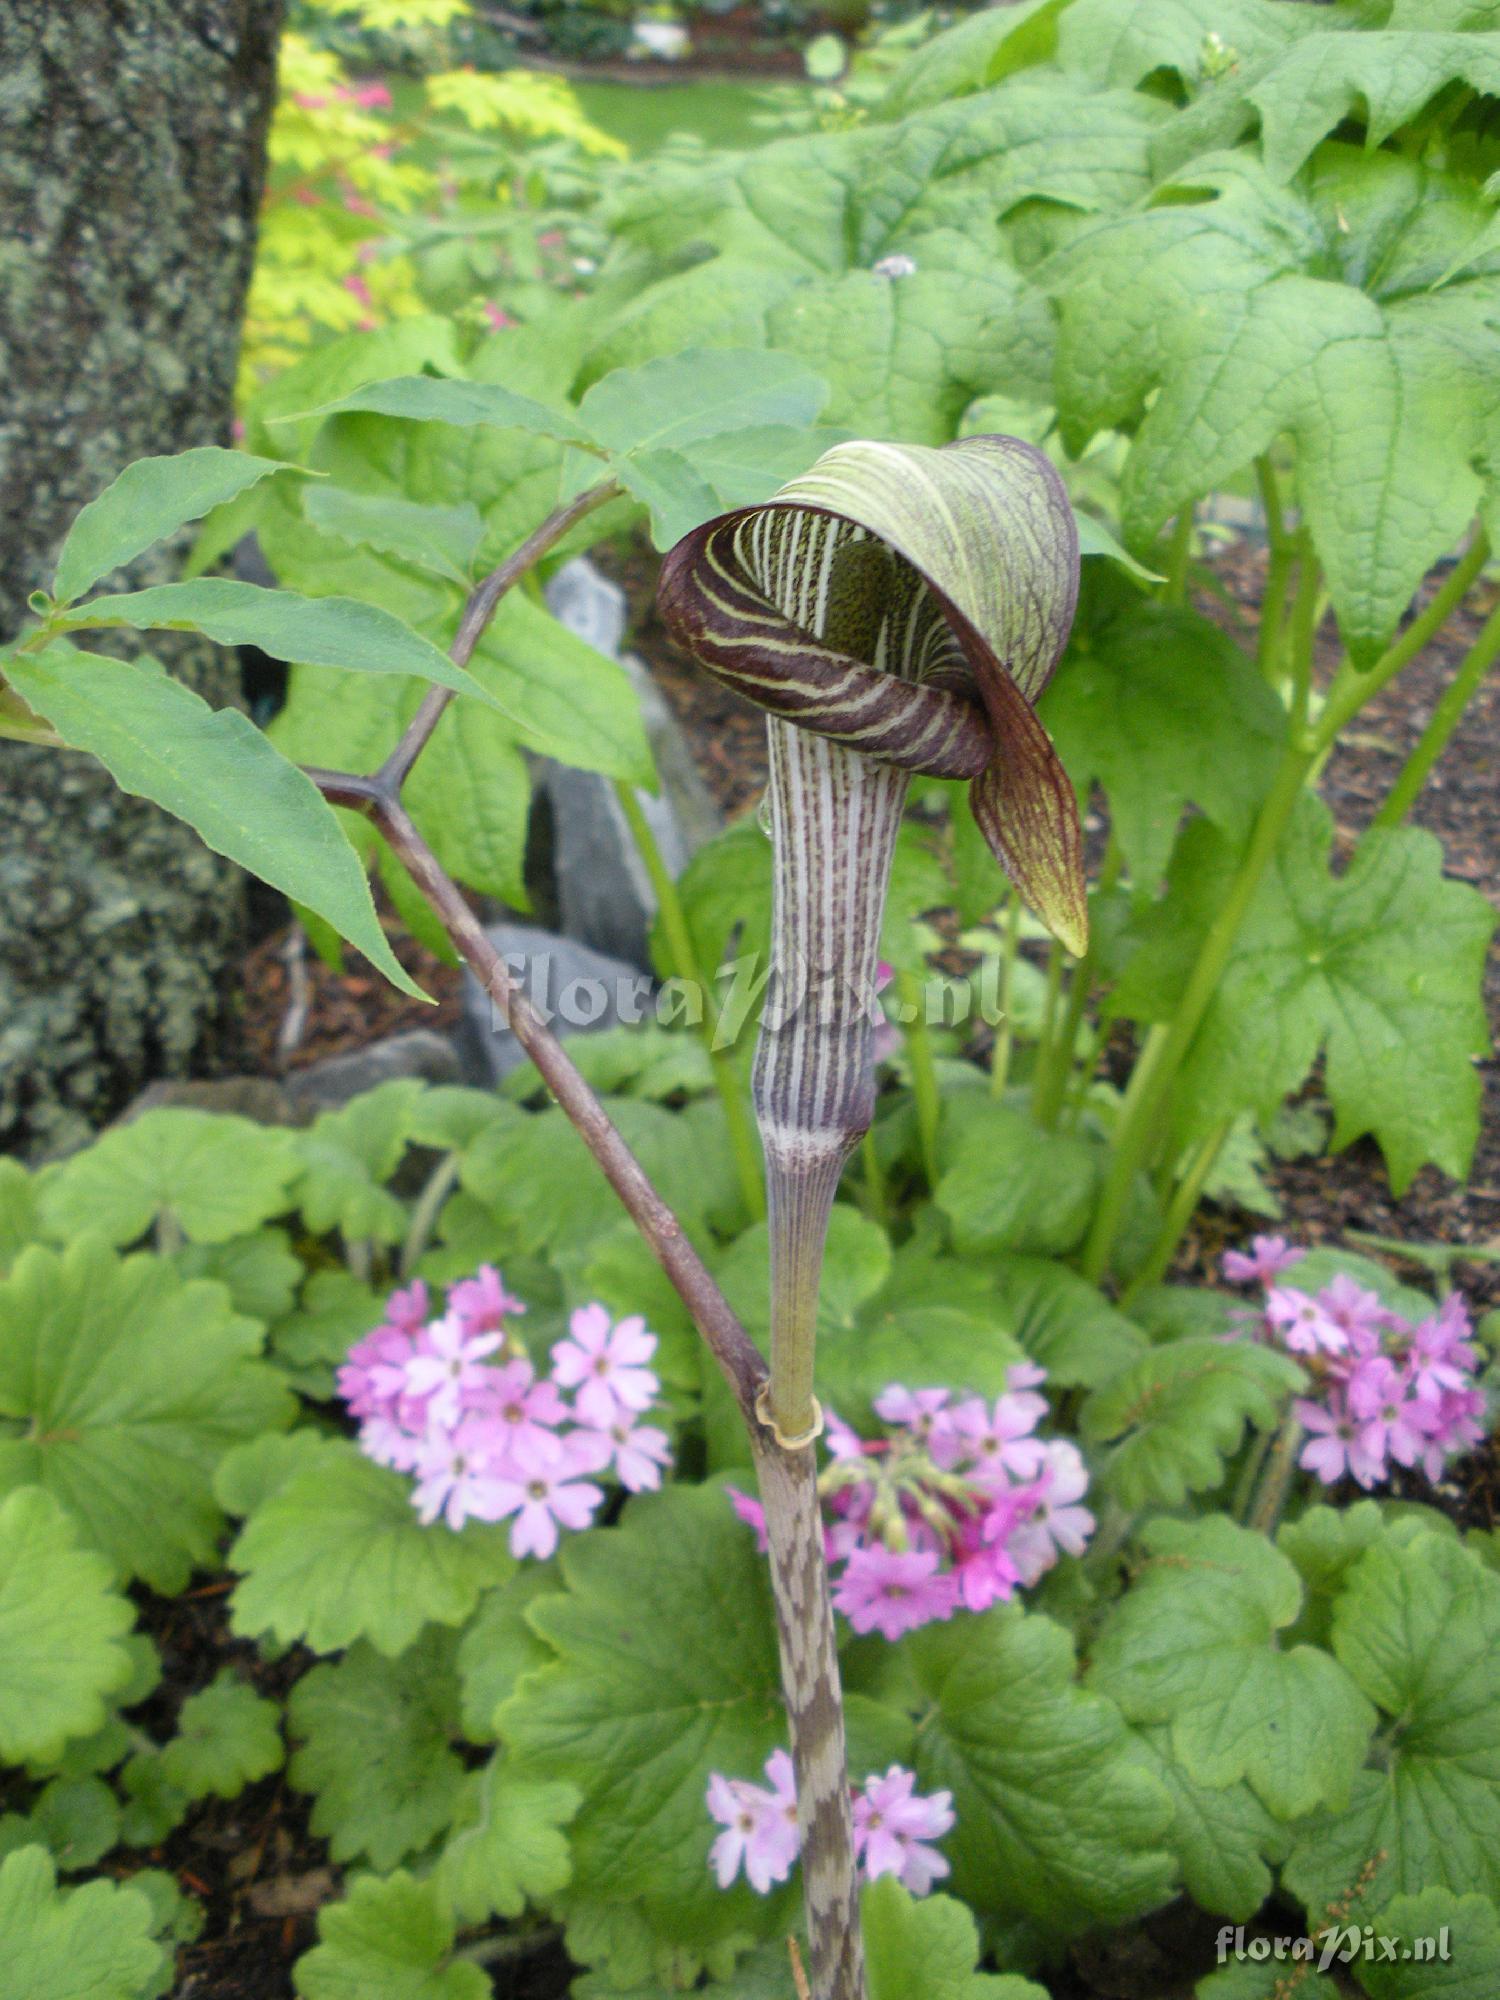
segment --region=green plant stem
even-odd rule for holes
[[[1033,1116],[1048,1131],[1056,1128],[1068,1085],[1074,1072],[1074,1057],[1079,1032],[1092,988],[1092,954],[1090,950],[1074,967],[1060,1030],[1049,1044],[1046,1072],[1039,1077],[1033,1103]],[[1053,953],[1058,956],[1062,949],[1054,943]]]
[[[1283,616],[1295,550],[1295,538],[1287,529],[1277,477],[1268,455],[1256,458],[1255,469],[1266,518],[1269,553],[1267,581],[1261,604],[1257,641],[1257,658],[1263,675],[1270,681],[1278,680]]]
[[[414,1208],[400,1254],[399,1269],[402,1279],[409,1279],[417,1262],[426,1250],[438,1215],[457,1181],[462,1163],[460,1152],[447,1153],[432,1172]]]
[[[1300,556],[1296,589],[1287,621],[1290,680],[1290,726],[1293,737],[1306,727],[1310,705],[1316,638],[1322,607],[1322,570],[1308,538],[1299,535]]]
[[[1014,983],[1013,975],[1018,952],[1021,911],[1019,894],[1012,889],[1007,900],[1004,934],[1004,952],[999,999],[1001,1017],[997,1025],[993,1052],[990,1087],[992,1096],[1000,1098],[1007,1086],[1014,1041],[1012,1006]]]
[[[1189,501],[1180,510],[1175,520],[1167,554],[1164,579],[1158,591],[1162,602],[1181,606],[1186,599],[1194,519],[1194,505]]]
[[[1247,1520],[1257,1483],[1274,1436],[1271,1431],[1261,1431],[1256,1433],[1255,1442],[1249,1447],[1235,1487],[1231,1508],[1233,1518],[1243,1525]]]
[[[1144,1289],[1159,1282],[1170,1266],[1179,1244],[1197,1206],[1204,1186],[1221,1152],[1230,1130],[1232,1121],[1223,1119],[1195,1148],[1174,1187],[1162,1227],[1144,1264],[1133,1276],[1121,1295],[1120,1305],[1126,1310]]]
[[[1048,1080],[1056,1059],[1057,1024],[1064,967],[1064,956],[1061,947],[1054,940],[1049,947],[1047,963],[1042,1020],[1032,1079],[1031,1111],[1034,1119],[1040,1119],[1040,1106],[1048,1090]]]
[[[652,886],[676,973],[702,998],[700,1032],[708,1054],[714,1083],[722,1105],[742,1195],[752,1220],[765,1219],[766,1203],[763,1170],[751,1107],[731,1052],[718,1041],[719,1011],[696,958],[687,917],[681,896],[632,785],[622,779],[615,783],[615,793]]]
[[[914,973],[903,970],[896,974],[896,988],[901,1005],[902,1025],[910,1068],[924,1171],[930,1191],[936,1189],[940,1175],[938,1140],[941,1111],[940,1093],[930,1032],[925,1016],[921,983]]]
[[[1303,1435],[1302,1426],[1290,1411],[1283,1421],[1267,1457],[1260,1485],[1247,1523],[1252,1529],[1268,1535],[1272,1534],[1280,1519],[1296,1468],[1296,1454]]]
[[[1389,828],[1399,826],[1422,790],[1434,765],[1444,752],[1458,724],[1500,650],[1500,606],[1495,607],[1433,711],[1425,730],[1371,824],[1376,827]]]
[[[873,1123],[861,1142],[861,1155],[866,1206],[872,1218],[883,1228],[888,1227],[890,1219],[890,1202],[884,1171],[880,1161]]]
[[[1153,1030],[1127,1091],[1116,1133],[1113,1154],[1082,1261],[1083,1273],[1097,1284],[1106,1270],[1136,1176],[1148,1157],[1170,1089],[1217,989],[1242,924],[1312,773],[1350,719],[1420,651],[1460,602],[1488,556],[1488,543],[1481,532],[1431,602],[1366,674],[1346,661],[1340,666],[1316,726],[1293,714],[1289,741],[1233,881],[1206,933],[1173,1017]],[[1310,660],[1296,660],[1291,667],[1294,688],[1310,687]],[[1301,647],[1311,655],[1311,620],[1300,634]]]

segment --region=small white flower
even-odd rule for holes
[[[895,253],[879,260],[872,266],[872,274],[892,280],[914,275],[918,268],[915,259],[904,253]]]

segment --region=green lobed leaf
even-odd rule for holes
[[[288,1708],[290,1731],[299,1742],[290,1762],[289,1777],[296,1788],[316,1794],[310,1823],[314,1833],[329,1841],[331,1858],[340,1863],[366,1857],[376,1869],[388,1870],[444,1833],[452,1821],[464,1786],[465,1770],[452,1745],[458,1729],[458,1694],[452,1634],[430,1628],[395,1658],[386,1658],[366,1643],[357,1644],[342,1661],[313,1668],[293,1689]]]
[[[221,1285],[181,1281],[168,1262],[145,1254],[122,1260],[97,1238],[84,1236],[61,1255],[38,1245],[23,1253],[0,1292],[0,1493],[31,1482],[46,1487],[124,1576],[139,1576],[165,1594],[184,1589],[192,1567],[212,1561],[223,1519],[210,1490],[215,1466],[233,1443],[282,1426],[291,1413],[286,1390],[258,1357],[260,1329],[233,1314]]]
[[[232,1601],[232,1625],[243,1635],[271,1634],[282,1644],[302,1639],[317,1652],[335,1651],[363,1637],[379,1652],[393,1658],[410,1645],[426,1622],[457,1626],[470,1615],[484,1587],[503,1580],[514,1568],[504,1527],[470,1523],[461,1531],[422,1526],[411,1503],[411,1482],[363,1457],[354,1444],[329,1442],[306,1456],[251,1514],[229,1554],[229,1565],[243,1574]]]
[[[1163,1846],[1172,1826],[1173,1802],[1160,1782],[1140,1766],[1115,1704],[1076,1685],[1072,1644],[1065,1630],[1045,1618],[1008,1608],[924,1629],[907,1642],[927,1709],[917,1740],[918,1790],[951,1789],[958,1825],[945,1841],[954,1893],[995,1919],[1028,1917],[1057,1940],[1095,1923],[1124,1923],[1170,1898],[1176,1867]]]
[[[1082,1435],[1092,1446],[1109,1448],[1096,1454],[1099,1482],[1129,1511],[1149,1505],[1180,1506],[1188,1494],[1213,1488],[1224,1478],[1225,1460],[1237,1450],[1246,1425],[1269,1431],[1278,1424],[1286,1397],[1304,1383],[1303,1371],[1288,1357],[1253,1343],[1194,1336],[1155,1348],[1089,1395],[1079,1416]]]
[[[579,403],[579,418],[595,439],[616,453],[680,448],[744,428],[812,425],[828,399],[828,383],[792,356],[762,349],[690,348],[680,353],[663,355],[634,368],[616,370],[593,383]]]
[[[1373,256],[1367,229],[1350,252],[1349,201],[1278,185],[1246,154],[1196,163],[1179,197],[1080,232],[1048,276],[1059,305],[1057,394],[1063,441],[1076,455],[1099,429],[1136,427],[1123,482],[1124,527],[1131,545],[1146,549],[1180,507],[1236,475],[1284,434],[1296,445],[1298,498],[1355,663],[1370,665],[1390,637],[1423,576],[1461,538],[1481,498],[1495,351],[1492,282],[1483,276],[1432,291],[1447,255],[1425,281],[1384,284],[1394,244],[1382,241]],[[1412,168],[1377,154],[1364,168],[1369,225],[1383,237],[1415,229],[1424,201],[1411,201]],[[1391,232],[1391,196],[1411,209]]]
[[[1303,1596],[1294,1566],[1258,1533],[1238,1526],[1222,1515],[1191,1522],[1158,1519],[1139,1532],[1148,1559],[1093,1640],[1089,1683],[1112,1697],[1132,1723],[1168,1723],[1173,1754],[1197,1785],[1223,1788],[1244,1779],[1277,1819],[1297,1819],[1321,1804],[1342,1808],[1371,1739],[1376,1713],[1344,1668],[1324,1650],[1306,1645],[1286,1648],[1276,1636],[1298,1616]]]
[[[1144,1763],[1164,1785],[1174,1801],[1174,1819],[1167,1843],[1176,1855],[1186,1889],[1200,1909],[1245,1922],[1255,1916],[1275,1886],[1270,1863],[1284,1858],[1286,1830],[1243,1781],[1220,1787],[1196,1783],[1172,1751],[1169,1729],[1163,1726],[1137,1727],[1133,1733]]]
[[[582,1804],[582,1793],[571,1784],[530,1782],[513,1777],[503,1753],[497,1753],[483,1770],[467,1777],[452,1831],[432,1877],[460,1924],[479,1924],[493,1916],[516,1918],[530,1902],[542,1902],[560,1892],[571,1879],[572,1865],[566,1828]]]
[[[1193,804],[1232,841],[1243,842],[1273,776],[1286,733],[1285,711],[1253,661],[1209,620],[1191,609],[1142,603],[1074,652],[1045,697],[1041,713],[1066,768],[1083,800],[1097,781],[1108,795],[1111,827],[1121,845],[1136,894],[1149,897],[1163,878],[1185,808]]]
[[[20,1161],[0,1158],[0,1278],[7,1274],[19,1252],[43,1233],[37,1198],[37,1184]]]
[[[1322,138],[1348,117],[1359,116],[1373,149],[1415,117],[1447,85],[1460,80],[1482,95],[1500,96],[1500,48],[1486,35],[1391,29],[1378,33],[1309,35],[1287,49],[1244,93],[1261,114],[1263,156],[1271,173],[1288,180]]]
[[[181,1707],[177,1733],[161,1750],[161,1769],[165,1779],[191,1801],[209,1797],[234,1798],[248,1785],[278,1769],[284,1758],[278,1705],[261,1697],[231,1669],[225,1668],[210,1686],[189,1697]]]
[[[1334,1607],[1332,1645],[1341,1664],[1387,1719],[1382,1762],[1359,1776],[1346,1811],[1320,1814],[1307,1823],[1284,1871],[1285,1883],[1316,1915],[1361,1881],[1365,1912],[1381,1911],[1391,1896],[1436,1888],[1500,1898],[1500,1577],[1448,1537],[1418,1532],[1405,1539],[1383,1536],[1353,1565]]]
[[[325,1906],[318,1917],[319,1944],[294,1967],[293,1982],[300,2000],[491,2000],[493,1989],[487,1974],[476,1964],[453,1959],[455,1927],[434,1884],[399,1873],[383,1878],[364,1876],[354,1879],[346,1900]]]
[[[120,1806],[111,1788],[95,1775],[56,1778],[42,1789],[27,1820],[8,1815],[0,1821],[0,1853],[39,1842],[47,1848],[59,1870],[67,1874],[93,1868],[120,1838]]]
[[[149,799],[192,826],[206,844],[317,913],[405,992],[424,997],[396,960],[378,922],[363,869],[336,817],[314,785],[237,708],[215,710],[149,659],[114,661],[53,643],[43,653],[8,656],[4,673],[33,709],[46,716],[66,742],[97,757],[125,792]]]
[[[1046,1132],[1015,1106],[982,1096],[951,1101],[946,1108],[942,1147],[943,1173],[934,1197],[952,1226],[955,1247],[964,1254],[986,1254],[1004,1250],[1033,1255],[1063,1255],[1077,1246],[1087,1229],[1101,1165],[1099,1147],[1085,1136]]]
[[[111,1586],[110,1566],[96,1553],[78,1548],[74,1527],[57,1503],[36,1486],[22,1486],[0,1501],[0,1761],[9,1763],[57,1757],[67,1737],[89,1736],[105,1721],[104,1697],[117,1693],[131,1677],[131,1659],[121,1640],[135,1622],[132,1608]]]
[[[1100,1291],[1063,1264],[1040,1258],[1009,1256],[999,1262],[999,1293],[1003,1319],[1030,1359],[1045,1367],[1051,1386],[1097,1388],[1143,1354],[1149,1343],[1137,1324],[1113,1307]]]
[[[290,1313],[305,1267],[291,1251],[286,1230],[267,1227],[214,1244],[187,1243],[172,1256],[175,1267],[184,1278],[207,1278],[223,1284],[228,1290],[236,1312],[268,1323]]]
[[[1489,2000],[1500,1980],[1500,1917],[1492,1901],[1478,1895],[1458,1896],[1440,1887],[1393,1899],[1374,1924],[1376,1939],[1372,1952],[1363,1953],[1355,1968],[1358,1981],[1372,2000]]]
[[[0,1933],[6,1948],[0,1963],[0,2000],[142,2000],[162,1966],[162,1952],[151,1936],[152,1908],[145,1895],[101,1880],[70,1891],[57,1889],[52,1862],[43,1848],[33,1845],[0,1861]]]
[[[1461,1178],[1477,1139],[1480,1086],[1473,1059],[1487,1050],[1487,1026],[1479,996],[1480,970],[1496,915],[1476,889],[1444,877],[1441,845],[1427,832],[1405,828],[1369,832],[1340,876],[1329,872],[1333,827],[1327,808],[1310,797],[1303,802],[1248,913],[1180,1078],[1178,1132],[1186,1140],[1245,1107],[1266,1116],[1302,1082],[1321,1049],[1335,1120],[1333,1146],[1340,1149],[1368,1131],[1380,1142],[1398,1196],[1426,1160]],[[1220,902],[1237,857],[1207,826],[1193,826],[1185,834],[1172,867],[1168,897],[1138,927],[1139,948],[1116,995],[1116,1005],[1139,1018],[1164,1018],[1176,1001],[1177,979]]]
[[[603,1904],[632,1904],[653,1934],[699,1949],[736,1932],[766,1936],[784,1916],[785,1896],[762,1902],[743,1886],[720,1892],[707,1865],[715,1830],[704,1801],[711,1771],[755,1777],[784,1734],[773,1619],[764,1565],[720,1488],[678,1486],[630,1501],[619,1525],[567,1540],[559,1559],[567,1593],[538,1597],[528,1621],[557,1654],[552,1664],[526,1677],[495,1719],[519,1780],[577,1785],[584,1802],[571,1830],[578,1891]]]
[[[284,463],[214,446],[202,446],[174,455],[145,457],[128,466],[105,491],[81,510],[69,530],[58,559],[52,592],[60,603],[70,603],[111,572],[119,569],[176,529],[237,496],[271,474],[294,469]]]
[[[522,1675],[549,1663],[553,1657],[550,1647],[531,1628],[526,1615],[537,1597],[560,1592],[558,1576],[548,1567],[534,1565],[518,1568],[513,1576],[485,1594],[459,1643],[456,1661],[461,1690],[463,1736],[473,1744],[496,1741],[495,1715],[499,1706],[513,1694]]]
[[[1071,0],[1022,0],[1006,10],[987,9],[961,20],[917,49],[897,74],[881,106],[886,115],[898,116],[931,105],[941,105],[965,93],[993,86],[1020,69],[1051,58],[1057,47],[1057,19]]]
[[[393,1176],[406,1153],[411,1124],[424,1087],[418,1079],[396,1078],[360,1095],[342,1107],[322,1113],[297,1140],[302,1165],[294,1193],[309,1229],[320,1234],[337,1228],[348,1241],[368,1237],[389,1244],[403,1238],[407,1224],[407,1206],[383,1184]]]
[[[917,1901],[890,1875],[869,1884],[861,1895],[861,1912],[870,2000],[907,2000],[920,1993],[924,2000],[1048,2000],[1043,1988],[1021,1977],[980,1974],[973,1970],[980,1951],[975,1919],[962,1903],[940,1894]]]
[[[92,1145],[63,1162],[41,1188],[41,1215],[50,1234],[64,1241],[90,1229],[117,1247],[134,1242],[162,1220],[174,1225],[191,1244],[223,1245],[291,1207],[289,1191],[297,1165],[294,1136],[283,1128],[262,1126],[232,1115],[212,1115],[192,1108],[170,1107],[153,1110],[104,1132]]]

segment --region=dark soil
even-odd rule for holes
[[[150,1859],[204,1901],[208,1919],[202,1937],[180,1955],[176,2000],[292,2000],[291,1966],[315,1941],[315,1910],[339,1890],[340,1872],[308,1829],[308,1802],[280,1774],[230,1802],[205,1803]],[[458,1010],[459,974],[410,941],[388,920],[404,963],[440,1004],[434,1009],[406,1000],[359,966],[333,972],[307,951],[293,964],[284,931],[257,944],[243,968],[246,1065],[273,1075],[407,1027],[452,1025]],[[1340,1155],[1273,1164],[1268,1174],[1299,1240],[1344,1241],[1351,1230],[1444,1245],[1482,1245],[1500,1240],[1500,1065],[1483,1064],[1488,1112],[1470,1183],[1462,1187],[1427,1169],[1399,1202],[1392,1198],[1377,1147],[1362,1140]],[[707,786],[731,817],[753,807],[766,781],[762,716],[697,670],[672,648],[653,611],[654,557],[606,551],[602,562],[628,589],[632,609],[631,644],[647,661],[688,735]],[[1396,774],[1488,606],[1475,592],[1468,612],[1377,699],[1329,763],[1321,789],[1335,816],[1340,854],[1347,855]],[[1448,871],[1500,902],[1500,831],[1495,804],[1500,758],[1500,683],[1492,681],[1475,700],[1412,818],[1443,841]],[[1212,1966],[1214,1923],[1180,1903],[1122,1934],[1078,1949],[1051,1987],[1064,2000],[1172,2000]],[[144,1620],[163,1652],[167,1678],[143,1716],[154,1735],[169,1734],[181,1700],[233,1662],[267,1694],[283,1695],[308,1662],[295,1652],[269,1665],[227,1631],[223,1580],[173,1601],[144,1599]],[[1492,1526],[1500,1519],[1500,1457],[1489,1448],[1456,1465],[1437,1492],[1415,1484],[1412,1494],[1443,1506],[1464,1525]],[[491,1964],[498,2000],[562,2000],[571,1971],[554,1935],[543,1933],[520,1956]],[[1204,592],[1202,608],[1250,637],[1263,574],[1263,554],[1242,543],[1215,565],[1228,601]],[[1222,1249],[1265,1223],[1209,1203],[1189,1234],[1174,1275],[1201,1281],[1211,1276]],[[1481,1305],[1500,1303],[1500,1266],[1459,1261],[1456,1280]],[[1491,956],[1486,990],[1493,1015],[1500,1012],[1500,956]],[[1290,1911],[1279,1929],[1296,1932],[1301,1920]],[[1331,641],[1320,664],[1332,669]]]

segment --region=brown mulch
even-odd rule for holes
[[[334,969],[320,959],[295,926],[279,928],[255,944],[242,964],[238,1065],[269,1078],[306,1067],[326,1057],[350,1053],[387,1036],[422,1028],[445,1032],[457,1027],[461,1014],[462,972],[415,941],[401,926],[377,890],[377,906],[397,959],[436,1005],[403,994],[359,958]]]

